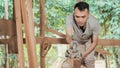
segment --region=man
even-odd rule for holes
[[[72,47],[73,49],[72,45],[74,41],[77,41],[77,48],[80,52],[82,54],[82,58],[81,58],[87,68],[92,68],[96,67],[94,65],[95,58],[94,57],[94,50],[97,44],[98,40],[98,35],[100,31],[100,24],[99,24],[97,19],[89,13],[89,4],[85,2],[78,2],[74,7],[74,13],[73,13],[68,16],[67,15],[66,22],[66,40],[68,43],[71,49]],[[73,36],[75,37],[72,37]]]

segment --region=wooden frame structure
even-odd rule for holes
[[[16,26],[17,38],[18,54],[20,66],[20,68],[24,68],[24,56],[23,49],[23,45],[25,42],[27,46],[28,56],[29,64],[29,68],[38,68],[35,47],[36,43],[39,43],[40,45],[41,50],[40,53],[40,59],[41,57],[40,62],[41,60],[40,67],[42,68],[46,68],[45,65],[45,57],[51,46],[51,44],[67,44],[66,40],[65,39],[66,35],[63,34],[54,30],[44,26],[45,20],[45,15],[44,0],[40,0],[40,25],[38,24],[34,24],[33,18],[32,5],[32,0],[20,0],[14,0],[14,13],[15,11],[14,15]],[[111,46],[120,45],[120,40],[116,40],[114,39],[115,40],[105,39],[100,39],[99,38],[98,45],[107,46],[107,45]],[[48,31],[54,34],[56,34],[61,37],[63,38],[55,38],[45,37],[45,31]],[[40,27],[40,38],[35,38],[34,35],[34,25],[38,27]],[[0,39],[0,44],[8,44],[9,39]],[[22,21],[24,26],[25,36],[26,36],[24,40],[22,34],[22,33]],[[96,51],[101,53],[104,54],[109,54],[105,51],[102,51],[98,49],[96,49]],[[28,4],[25,4],[25,1],[26,1],[27,1],[26,3]],[[0,22],[2,21],[3,22],[1,19]],[[6,22],[8,22],[7,19]],[[12,22],[14,23],[13,20]],[[79,1],[81,0],[77,0]]]

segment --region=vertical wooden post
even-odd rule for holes
[[[44,30],[45,16],[45,9],[44,2],[45,4],[44,0],[40,0],[40,37],[42,38],[42,42],[45,40],[43,39],[45,34],[44,31],[46,30]],[[44,52],[44,45],[43,42],[40,46],[40,57],[41,65],[40,63],[41,68],[45,68],[45,56],[43,56]]]
[[[5,44],[5,68],[9,68],[9,64],[8,55],[8,44]],[[8,19],[8,0],[4,0],[4,4],[5,8],[4,13],[5,11],[4,19]],[[5,35],[5,40],[7,38]]]
[[[107,61],[106,62],[108,63],[106,65],[108,66],[105,68],[110,68],[110,63],[108,55],[106,55],[106,59]]]
[[[28,2],[24,2],[26,1],[24,0],[21,0],[21,4],[22,14],[22,18],[24,23],[25,33],[27,48],[28,54],[29,68],[37,68],[38,67],[37,64],[36,48],[36,41],[34,33],[34,24],[33,19],[32,6],[32,1],[30,0],[26,0]],[[26,8],[25,6],[26,4],[27,6]],[[27,8],[27,11],[26,9]]]
[[[9,64],[8,53],[8,44],[5,44],[5,68],[9,68]]]
[[[44,29],[45,17],[45,9],[44,2],[45,4],[44,0],[40,0],[40,36],[43,37],[44,37],[45,33],[44,34]]]
[[[23,48],[23,44],[22,31],[22,27],[21,14],[20,4],[20,0],[14,0],[14,4],[15,12],[15,18],[16,24],[17,34],[17,38],[18,50],[18,54],[19,60],[20,66],[19,64],[20,67],[18,68],[24,68],[24,55]]]

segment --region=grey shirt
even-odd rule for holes
[[[100,25],[98,21],[94,16],[90,15],[89,16],[89,17],[86,24],[86,28],[84,32],[80,29],[78,25],[77,24],[76,25],[73,17],[73,13],[71,14],[68,16],[67,15],[66,22],[66,28],[70,28],[72,33],[74,36],[74,38],[72,38],[80,43],[86,43],[90,38],[91,40],[92,35],[98,35],[100,31]]]

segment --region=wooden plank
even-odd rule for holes
[[[15,36],[16,34],[16,23],[10,20],[4,19],[0,19],[0,36],[4,35],[5,36]]]
[[[4,36],[3,38],[1,37],[1,39],[0,39],[0,44],[7,44],[8,45],[8,53],[18,53],[18,46],[17,46],[17,31],[16,31],[16,24],[15,21],[14,22],[10,20],[7,20],[7,19],[0,19],[0,36]],[[6,39],[6,41],[4,41]],[[8,39],[8,40],[7,40]]]
[[[9,68],[9,64],[8,55],[8,44],[5,44],[5,68]],[[4,0],[4,7],[5,5],[4,12],[5,12],[4,19],[8,19],[8,0]],[[6,36],[5,35],[5,37],[6,37]]]
[[[120,46],[120,39],[99,39],[98,44],[98,45],[107,46]],[[48,39],[50,43],[55,44],[67,44],[66,39],[64,38],[54,38],[46,37],[47,41]],[[36,40],[38,44],[41,40],[41,38],[37,38]]]
[[[120,46],[120,39],[99,39],[98,44],[98,45],[109,46]]]
[[[29,68],[38,68],[37,63],[36,49],[36,45],[35,47],[36,43],[34,32],[34,24],[33,19],[32,6],[32,1],[30,0],[26,0],[26,3],[25,0],[21,0],[21,5],[22,13],[22,17],[24,24],[25,31],[26,41],[28,54],[29,66]]]
[[[44,31],[45,33],[45,28],[44,30],[45,26],[44,28],[45,18],[45,11],[44,2],[45,4],[44,0],[40,0],[40,36],[42,37],[46,36],[45,35]]]
[[[16,24],[17,34],[17,38],[18,50],[18,54],[19,60],[20,66],[19,64],[20,68],[24,68],[24,51],[23,53],[24,49],[23,51],[23,45],[22,32],[22,26],[21,15],[20,4],[20,0],[14,0],[15,14],[16,12],[15,16]]]
[[[6,39],[0,39],[0,44],[8,44],[8,41],[10,40]]]
[[[44,28],[45,18],[45,11],[44,2],[45,4],[44,0],[40,0],[40,37],[42,38],[41,42],[43,42],[43,39],[45,35],[45,28],[44,30],[45,26]],[[40,50],[40,63],[41,61],[40,66],[42,68],[46,68],[45,65],[45,56],[43,56],[44,52],[45,52],[44,49],[44,43],[41,43]]]
[[[57,35],[61,37],[65,37],[66,35],[59,32],[55,30],[51,29],[47,27],[46,26],[46,31],[50,32]]]
[[[95,51],[101,54],[106,55],[112,55],[110,53],[105,50],[97,48],[96,47]]]
[[[48,27],[45,27],[44,25],[45,31],[47,31],[57,35],[61,37],[65,37],[66,35],[59,32]],[[40,27],[38,26],[40,25],[34,22],[34,24],[36,27]]]
[[[46,37],[46,41],[47,39],[50,43],[55,44],[61,44],[59,43],[63,44],[67,44],[66,39],[64,38],[54,38]]]
[[[99,39],[98,44],[98,45],[105,46],[120,46],[120,39]],[[54,38],[46,37],[47,40],[51,40],[49,42],[52,44],[67,44],[66,40],[64,39],[66,38]],[[0,39],[0,44],[4,44],[8,43],[8,39]],[[42,38],[36,38],[36,42],[38,43],[42,43]],[[25,40],[24,38],[24,42],[25,44]]]
[[[48,43],[55,44],[67,44],[66,40],[64,39],[66,38],[54,38],[46,37],[43,39],[48,41]],[[36,38],[36,42],[39,43],[43,43],[40,41],[44,40],[41,38]]]

